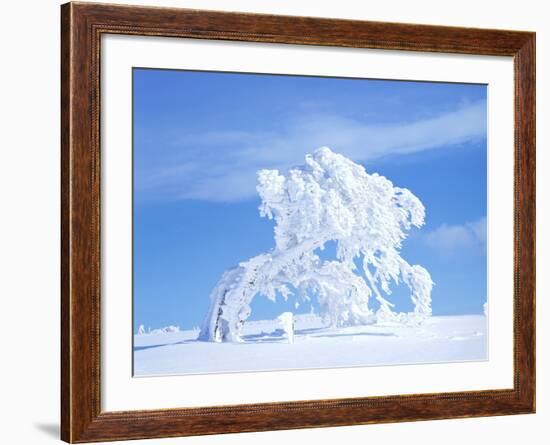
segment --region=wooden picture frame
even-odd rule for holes
[[[61,438],[70,443],[316,427],[528,413],[535,413],[535,33],[524,32],[282,16],[84,3],[68,3],[61,6],[61,203],[61,333]],[[506,56],[513,56],[515,74],[514,269],[514,389],[322,400],[124,412],[102,412],[100,400],[101,331],[100,326],[100,199],[100,59],[102,34],[117,34],[311,45]]]

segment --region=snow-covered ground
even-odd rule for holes
[[[487,324],[484,315],[444,316],[431,317],[420,329],[401,325],[373,325],[334,329],[324,327],[320,319],[312,314],[295,317],[295,334],[293,344],[289,344],[278,320],[254,321],[245,323],[243,343],[219,343],[196,341],[199,330],[142,334],[134,336],[134,376],[140,376],[258,371],[406,364],[463,361],[477,361],[487,359]]]

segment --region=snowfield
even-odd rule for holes
[[[198,340],[199,330],[145,333],[134,335],[134,376],[172,375],[323,368],[452,362],[463,361],[479,361],[487,359],[487,321],[484,315],[434,316],[428,319],[422,327],[412,327],[397,323],[390,323],[338,328],[325,327],[318,315],[296,315],[293,344],[289,343],[281,322],[276,320],[250,321],[245,323],[241,342],[218,343]]]

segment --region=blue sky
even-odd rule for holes
[[[207,310],[210,292],[225,269],[273,247],[273,223],[257,214],[259,201],[255,189],[255,172],[262,167],[284,169],[303,162],[304,155],[323,145],[364,165],[368,173],[376,172],[389,178],[396,186],[409,188],[426,206],[426,225],[413,231],[402,247],[402,256],[411,264],[420,264],[428,269],[436,283],[432,294],[434,315],[480,313],[486,298],[486,85],[200,72],[166,70],[134,69],[134,324],[157,327],[173,324],[186,328],[200,325]],[[260,296],[253,302],[251,319],[272,318],[286,310],[309,312],[309,305],[294,309],[294,300],[272,302]],[[400,311],[412,309],[402,285],[390,297]]]

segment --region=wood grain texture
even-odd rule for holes
[[[535,411],[535,34],[527,32],[460,28],[313,18],[232,13],[165,8],[155,8],[69,2],[61,7],[61,171],[61,313],[61,437],[69,443],[329,426],[527,413]],[[100,38],[103,33],[296,44],[510,56],[514,57],[515,75],[515,111],[514,366],[514,389],[503,390],[291,402],[220,407],[121,412],[101,412],[100,389],[100,147],[99,141],[100,85],[99,72]]]

